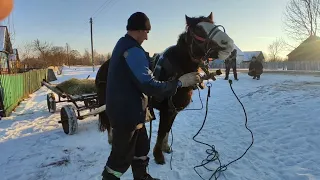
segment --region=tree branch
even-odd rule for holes
[[[286,7],[286,10],[284,14],[286,19],[284,23],[285,27],[285,31],[286,31],[289,37],[297,41],[300,41],[305,39],[309,36],[314,35],[316,35],[319,28],[319,24],[318,24],[320,16],[320,0],[290,0]]]

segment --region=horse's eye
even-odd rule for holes
[[[196,26],[195,30],[194,28],[194,33],[199,36],[203,38],[206,38],[207,37],[207,33],[206,32],[203,28],[202,26]]]

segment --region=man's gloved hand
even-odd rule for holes
[[[196,84],[201,82],[200,74],[197,72],[190,72],[192,73],[187,73],[183,75],[179,78],[179,80],[181,83],[182,84],[181,87],[187,87],[191,86],[196,85]]]
[[[203,82],[202,82],[198,84],[198,86],[200,89],[204,89],[205,86]]]
[[[220,69],[218,70],[216,70],[216,71],[209,74],[209,78],[207,79],[212,79],[214,82],[216,80],[215,76],[217,75],[221,75],[222,73]]]
[[[200,83],[195,85],[193,85],[193,90],[197,90],[199,86],[200,89],[204,89],[205,86],[203,82]]]
[[[221,75],[222,74],[221,69],[217,70],[216,71],[216,75]]]

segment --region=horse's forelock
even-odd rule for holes
[[[186,25],[188,27],[193,27],[197,25],[198,23],[203,22],[208,22],[213,24],[214,22],[209,18],[204,16],[200,16],[198,17],[190,17]]]

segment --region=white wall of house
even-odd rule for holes
[[[248,62],[249,60],[250,62],[253,56],[257,57],[260,53],[262,51],[245,51],[243,52],[244,54],[244,61]]]

